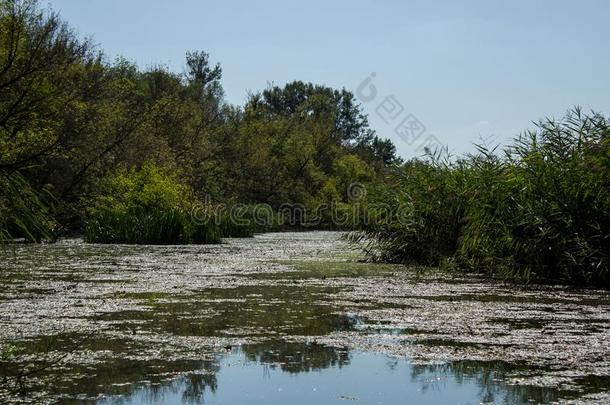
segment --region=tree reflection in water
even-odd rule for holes
[[[153,402],[158,403],[168,402],[168,396],[179,398],[182,403],[203,403],[213,395],[215,400],[222,400],[228,391],[238,391],[246,388],[239,385],[256,374],[242,373],[244,369],[262,368],[263,379],[270,379],[273,371],[276,384],[285,384],[288,391],[292,385],[278,381],[277,371],[293,375],[313,373],[328,369],[334,369],[331,373],[318,374],[318,380],[329,386],[345,384],[346,379],[364,379],[364,383],[355,383],[360,393],[384,392],[384,403],[389,403],[406,395],[420,398],[422,403],[436,400],[451,399],[454,392],[478,402],[487,403],[549,403],[565,397],[568,393],[549,388],[520,385],[509,385],[503,382],[506,377],[527,369],[503,362],[488,362],[466,361],[437,365],[422,365],[412,364],[403,359],[389,359],[380,354],[351,352],[346,348],[336,348],[319,344],[278,341],[269,341],[262,343],[245,345],[219,355],[213,360],[202,363],[203,372],[196,372],[162,384],[135,389],[124,399],[125,403]],[[244,392],[244,401],[247,395],[268,399],[270,404],[281,403],[273,400],[275,385],[260,382],[256,386],[260,392]],[[236,373],[230,379],[223,374],[224,367]],[[325,400],[332,402],[338,398],[326,395]],[[307,385],[309,380],[299,379],[296,383],[303,382]],[[354,389],[354,382],[345,389]],[[299,396],[296,392],[285,394]]]
[[[520,371],[532,371],[531,367],[523,367],[499,361],[460,361],[437,365],[411,365],[411,380],[420,382],[422,391],[445,389],[443,383],[450,378],[460,385],[473,384],[479,387],[479,396],[481,403],[522,403],[526,402],[543,403],[548,403],[559,400],[559,391],[543,387],[526,385],[510,385],[504,382],[510,374]]]
[[[260,344],[248,345],[243,346],[242,350],[247,360],[269,365],[272,369],[278,367],[284,372],[293,373],[310,372],[336,366],[340,368],[350,364],[349,352],[347,348],[336,348],[314,343],[304,343],[277,341],[270,344],[268,342]]]

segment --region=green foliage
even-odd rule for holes
[[[17,346],[10,344],[6,344],[4,345],[3,345],[0,351],[0,360],[3,361],[8,361],[12,359],[17,353],[19,349]]]
[[[53,198],[48,190],[38,191],[32,188],[26,179],[18,173],[9,174],[0,170],[0,243],[16,237],[23,237],[32,242],[48,241],[54,239],[53,230],[55,223],[50,213],[49,207],[53,205]]]
[[[62,141],[63,120],[66,109],[72,103],[73,80],[78,71],[80,63],[92,63],[95,59],[87,42],[78,40],[71,31],[59,18],[55,13],[38,10],[35,0],[0,1],[0,169],[13,170],[24,167],[44,157],[53,155]]]
[[[16,237],[24,237],[32,242],[53,239],[52,230],[55,224],[51,213],[54,200],[46,183],[41,183],[32,175],[34,165],[44,158],[55,154],[62,139],[62,117],[70,100],[72,88],[70,82],[79,60],[91,61],[93,57],[86,42],[78,41],[71,32],[54,13],[44,13],[37,9],[35,1],[0,1],[0,241]]]
[[[336,186],[342,194],[342,198],[347,202],[355,196],[348,195],[352,186],[367,184],[375,179],[375,172],[362,160],[358,156],[350,154],[341,157],[334,161],[332,167],[332,171]]]
[[[70,231],[82,231],[84,218],[88,218],[88,234],[92,233],[92,211],[100,223],[96,234],[107,234],[101,230],[129,223],[137,216],[139,227],[154,223],[164,230],[172,228],[173,211],[186,212],[185,206],[209,198],[217,205],[238,203],[267,204],[277,210],[284,204],[301,204],[313,209],[328,198],[333,183],[341,203],[347,203],[346,188],[354,178],[372,181],[380,177],[386,167],[397,162],[393,144],[376,136],[352,93],[298,81],[253,94],[242,107],[228,105],[223,99],[221,65],[212,63],[209,55],[201,51],[187,52],[185,74],[174,73],[159,65],[143,70],[122,57],[111,63],[87,41],[81,41],[54,11],[40,8],[36,0],[0,1],[0,171],[25,180],[32,190],[52,190],[58,202],[53,208],[45,204],[38,215],[53,217]],[[131,182],[143,182],[128,170],[143,167],[142,177],[157,175],[147,168],[147,164],[181,172],[180,184],[189,189],[187,194],[153,178],[145,187],[159,187],[159,190],[143,190]],[[220,218],[218,224],[226,235],[247,235],[263,229],[277,228],[281,222],[277,214],[272,227],[246,226]],[[0,225],[0,233],[6,236],[10,222],[29,221],[13,208]],[[126,172],[113,178],[116,184],[109,186],[106,179],[113,176],[117,167],[125,167]],[[13,200],[6,189],[0,189],[1,201]],[[155,219],[148,216],[148,207],[160,207]],[[105,235],[104,240],[120,240],[132,238]],[[33,234],[28,239],[37,240],[41,237]],[[126,190],[136,195],[123,196]],[[35,213],[37,204],[29,204]]]
[[[597,115],[585,116],[577,108],[561,122],[547,121],[539,124],[539,130],[522,135],[501,157],[481,147],[477,155],[453,161],[434,158],[428,161],[412,161],[404,165],[394,187],[377,196],[378,200],[391,203],[393,214],[380,216],[373,209],[369,214],[372,219],[364,229],[364,233],[351,236],[358,241],[368,237],[371,254],[385,261],[412,262],[437,265],[451,263],[455,267],[510,279],[566,282],[575,284],[610,285],[610,126],[606,119]]]
[[[507,151],[506,159],[494,165],[487,164],[487,171],[478,177],[479,184],[472,184],[476,191],[471,194],[464,236],[458,256],[469,266],[493,269],[501,276],[509,275],[527,279],[532,278],[564,281],[579,284],[610,285],[610,126],[606,119],[598,115],[584,116],[579,109],[574,109],[561,123],[549,120],[541,123],[539,132],[530,132],[517,139],[515,145]],[[484,174],[487,184],[482,182]]]
[[[436,158],[402,164],[391,141],[377,137],[352,92],[296,81],[251,95],[243,107],[230,106],[223,99],[221,65],[211,63],[208,53],[198,51],[186,53],[187,72],[181,75],[156,66],[143,71],[124,59],[110,63],[86,41],[79,40],[55,12],[40,9],[36,0],[0,1],[0,241],[20,236],[34,242],[52,238],[58,222],[73,230],[84,230],[87,241],[110,243],[216,243],[224,236],[249,236],[255,233],[300,224],[283,212],[285,206],[302,207],[319,220],[316,226],[348,229],[361,225],[364,232],[354,237],[370,241],[370,252],[381,260],[442,265],[513,279],[553,280],[584,284],[609,285],[610,149],[607,120],[598,116],[584,116],[577,109],[562,122],[544,121],[538,131],[525,134],[502,156],[481,148],[478,154],[456,160]],[[206,204],[207,222],[192,214],[199,201],[214,201]],[[245,204],[243,212],[216,212],[218,207]]]
[[[350,177],[362,177],[363,173],[347,173],[346,170],[364,171],[367,181],[377,178],[386,166],[384,158],[375,151],[382,151],[385,157],[392,161],[394,150],[375,136],[351,93],[345,90],[338,90],[296,81],[281,87],[271,87],[250,97],[242,111],[232,111],[228,117],[230,121],[210,133],[209,139],[214,152],[205,166],[206,174],[197,170],[198,181],[194,188],[209,191],[215,199],[268,204],[277,209],[283,204],[303,204],[309,207],[320,199],[320,192],[332,178],[341,195],[345,196]]]
[[[204,244],[213,244],[220,243],[222,237],[242,237],[251,236],[251,234],[245,235],[232,235],[228,233],[224,233],[222,228],[216,224],[212,223],[193,221],[192,217],[189,217],[185,222],[186,236],[181,243]]]
[[[368,220],[365,227],[368,236],[373,238],[378,258],[383,261],[432,265],[438,265],[443,257],[454,254],[465,207],[462,190],[464,182],[462,164],[451,165],[449,162],[436,159],[430,162],[418,161],[409,161],[399,170],[396,188],[383,191],[373,197],[374,202],[368,206]]]
[[[139,244],[171,244],[194,243],[218,243],[220,239],[217,231],[205,228],[204,229],[194,228],[188,216],[176,210],[147,212],[143,211],[114,212],[108,211],[97,213],[87,224],[85,232],[85,241],[92,243],[116,243]]]
[[[120,170],[105,180],[102,193],[93,201],[85,231],[86,242],[107,243],[161,244],[197,243],[220,243],[221,232],[213,222],[199,222],[192,215],[192,192],[190,188],[181,183],[177,175],[147,162],[141,169]]]
[[[219,224],[220,232],[223,236],[228,237],[251,237],[255,233],[256,229],[255,223],[248,218],[239,219],[233,218],[229,215],[224,215],[220,217]]]
[[[223,237],[250,237],[257,233],[276,231],[282,230],[283,224],[283,219],[278,211],[266,204],[246,204],[234,203],[236,204],[209,206],[197,211],[199,213],[203,212],[203,216],[202,220],[212,222],[218,226],[220,233]]]
[[[153,163],[147,161],[140,169],[133,168],[129,170],[121,169],[100,184],[104,194],[93,203],[93,211],[109,209],[126,212],[135,210],[150,211],[167,211],[178,210],[187,211],[191,209],[192,190],[181,181],[177,173],[159,167]]]

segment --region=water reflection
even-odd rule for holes
[[[130,358],[131,353],[144,351],[144,347],[133,347],[128,340],[91,337],[80,349],[89,353],[113,353],[95,363],[78,362],[47,371],[46,381],[30,380],[35,384],[28,389],[40,392],[47,390],[63,403],[137,404],[142,403],[230,403],[293,404],[308,403],[329,404],[349,399],[360,399],[363,403],[394,404],[409,398],[418,403],[546,403],[568,398],[576,398],[584,392],[571,392],[522,384],[508,385],[506,379],[516,376],[522,377],[535,372],[530,366],[496,361],[463,361],[437,365],[420,365],[382,355],[302,341],[268,340],[260,343],[226,347],[222,350],[212,347],[203,348],[199,360],[180,360],[170,361],[151,358],[144,360]],[[38,338],[23,346],[24,355],[45,352],[55,347],[73,347],[82,337],[69,334]],[[610,379],[599,377],[579,380],[579,385],[587,391],[599,392],[609,385]],[[10,376],[16,365],[9,362],[0,362],[0,376]],[[347,315],[344,323],[352,325],[358,321]]]
[[[563,394],[550,388],[505,385],[501,381],[507,374],[515,371],[513,366],[501,362],[463,362],[441,365],[414,365],[403,359],[393,359],[383,355],[330,347],[318,344],[275,341],[235,348],[219,355],[212,361],[202,364],[202,369],[169,381],[163,381],[139,386],[135,385],[129,394],[118,397],[108,397],[98,400],[98,404],[129,404],[152,403],[174,404],[187,403],[224,404],[329,404],[342,403],[346,400],[357,400],[361,403],[389,404],[408,403],[432,404],[441,403],[505,403],[550,402],[555,401]]]
[[[509,385],[500,382],[520,368],[517,366],[502,362],[461,361],[439,365],[412,365],[411,370],[411,380],[422,382],[422,392],[444,389],[442,382],[450,379],[461,385],[466,384],[476,387],[476,395],[480,403],[508,403],[512,404],[527,403],[547,403],[559,400],[560,394],[557,390],[537,386],[521,385]],[[429,375],[436,375],[436,380],[429,380]],[[563,392],[563,396],[567,397],[571,393]]]
[[[331,367],[336,367],[341,368],[349,364],[349,352],[347,348],[338,348],[330,347],[318,344],[313,344],[279,341],[270,345],[268,342],[254,345],[246,345],[242,347],[242,351],[247,361],[260,363],[266,365],[273,369],[277,367],[284,372],[293,373],[297,373],[317,371]]]

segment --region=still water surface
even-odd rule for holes
[[[431,403],[537,403],[560,402],[602,403],[610,401],[610,295],[604,291],[510,286],[471,277],[462,278],[427,269],[365,263],[332,232],[266,234],[248,239],[232,239],[219,246],[155,246],[89,245],[70,239],[51,246],[16,245],[0,251],[0,308],[0,403],[96,403],[317,404],[355,403],[370,404]]]
[[[309,368],[299,371],[289,363],[267,363],[249,359],[242,353],[238,352],[223,358],[219,363],[219,371],[212,377],[199,374],[184,376],[164,384],[144,385],[122,400],[106,399],[98,403],[103,404],[121,403],[126,404],[160,403],[169,404],[195,403],[216,404],[344,404],[354,402],[366,404],[405,404],[409,403],[426,404],[452,403],[461,404],[477,404],[481,402],[515,402],[523,399],[509,396],[513,393],[494,381],[482,381],[477,374],[466,376],[446,372],[440,367],[417,368],[402,359],[393,359],[380,354],[357,352],[346,354],[343,359],[324,368]],[[546,399],[556,398],[549,389]]]

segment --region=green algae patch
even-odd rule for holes
[[[294,270],[284,272],[261,274],[260,277],[267,278],[280,278],[285,277],[305,279],[310,278],[331,278],[354,277],[385,277],[408,273],[412,275],[420,274],[427,271],[427,269],[416,267],[411,267],[402,265],[349,261],[297,260],[280,260],[274,262],[290,268]]]

